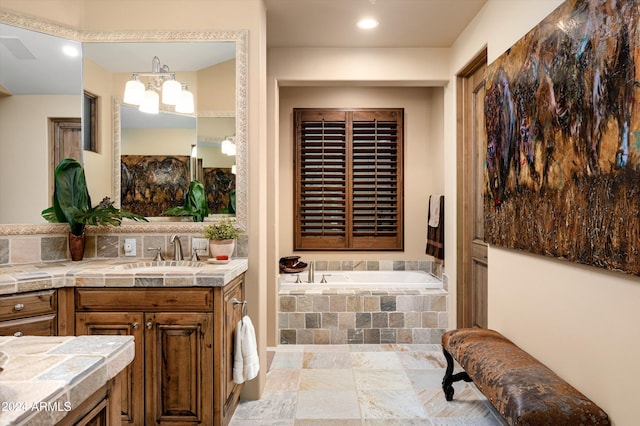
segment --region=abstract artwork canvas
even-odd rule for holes
[[[636,0],[567,0],[552,13],[489,66],[486,81],[485,116],[487,145],[485,181],[485,239],[489,244],[568,260],[579,263],[640,276],[640,10],[640,2]]]
[[[235,174],[233,174],[231,168],[204,168],[204,183],[209,209],[212,214],[235,214]]]
[[[121,155],[121,208],[148,217],[156,217],[161,216],[163,212],[169,208],[183,204],[185,195],[189,187],[189,172],[190,156],[127,155]]]

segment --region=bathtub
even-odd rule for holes
[[[442,280],[424,271],[412,270],[410,271],[316,271],[314,283],[307,283],[308,275],[306,271],[296,274],[280,274],[279,279],[280,290],[301,289],[307,289],[311,288],[322,289],[442,289]],[[296,284],[297,275],[302,282]],[[320,283],[324,275],[325,283]]]

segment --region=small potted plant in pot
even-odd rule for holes
[[[210,251],[210,255],[218,260],[228,260],[235,248],[235,242],[241,231],[240,229],[234,226],[236,219],[224,218],[214,223],[204,227],[204,234],[205,238],[209,239]]]
[[[72,260],[82,260],[84,254],[85,240],[85,225],[107,226],[105,225],[119,226],[124,218],[140,221],[148,221],[144,217],[127,211],[115,208],[107,196],[97,205],[92,207],[90,198],[87,188],[83,167],[77,160],[70,158],[64,158],[56,168],[54,175],[55,180],[54,184],[53,205],[42,211],[42,215],[48,222],[62,223],[67,222],[70,228],[69,237],[69,248]]]

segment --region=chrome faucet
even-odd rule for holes
[[[179,235],[173,234],[170,238],[170,243],[174,244],[174,260],[179,261],[183,260],[183,256],[181,244]]]
[[[309,263],[308,270],[308,283],[314,283],[314,261],[310,261]]]

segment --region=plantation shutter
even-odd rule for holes
[[[347,243],[347,140],[346,113],[339,111],[316,112],[312,111],[296,111],[297,155],[296,203],[297,209],[296,232],[296,246],[303,248],[320,249],[329,246],[338,249],[345,248]]]
[[[295,208],[294,249],[299,250],[399,250],[403,248],[402,207],[402,145],[403,109],[384,110],[362,109],[347,110],[325,109],[294,109],[295,143]]]
[[[401,193],[400,166],[399,126],[402,122],[399,111],[360,112],[356,110],[353,114],[352,159],[352,222],[353,248],[362,249],[376,248],[393,249],[401,242],[401,230],[400,226],[401,206],[399,202]]]

